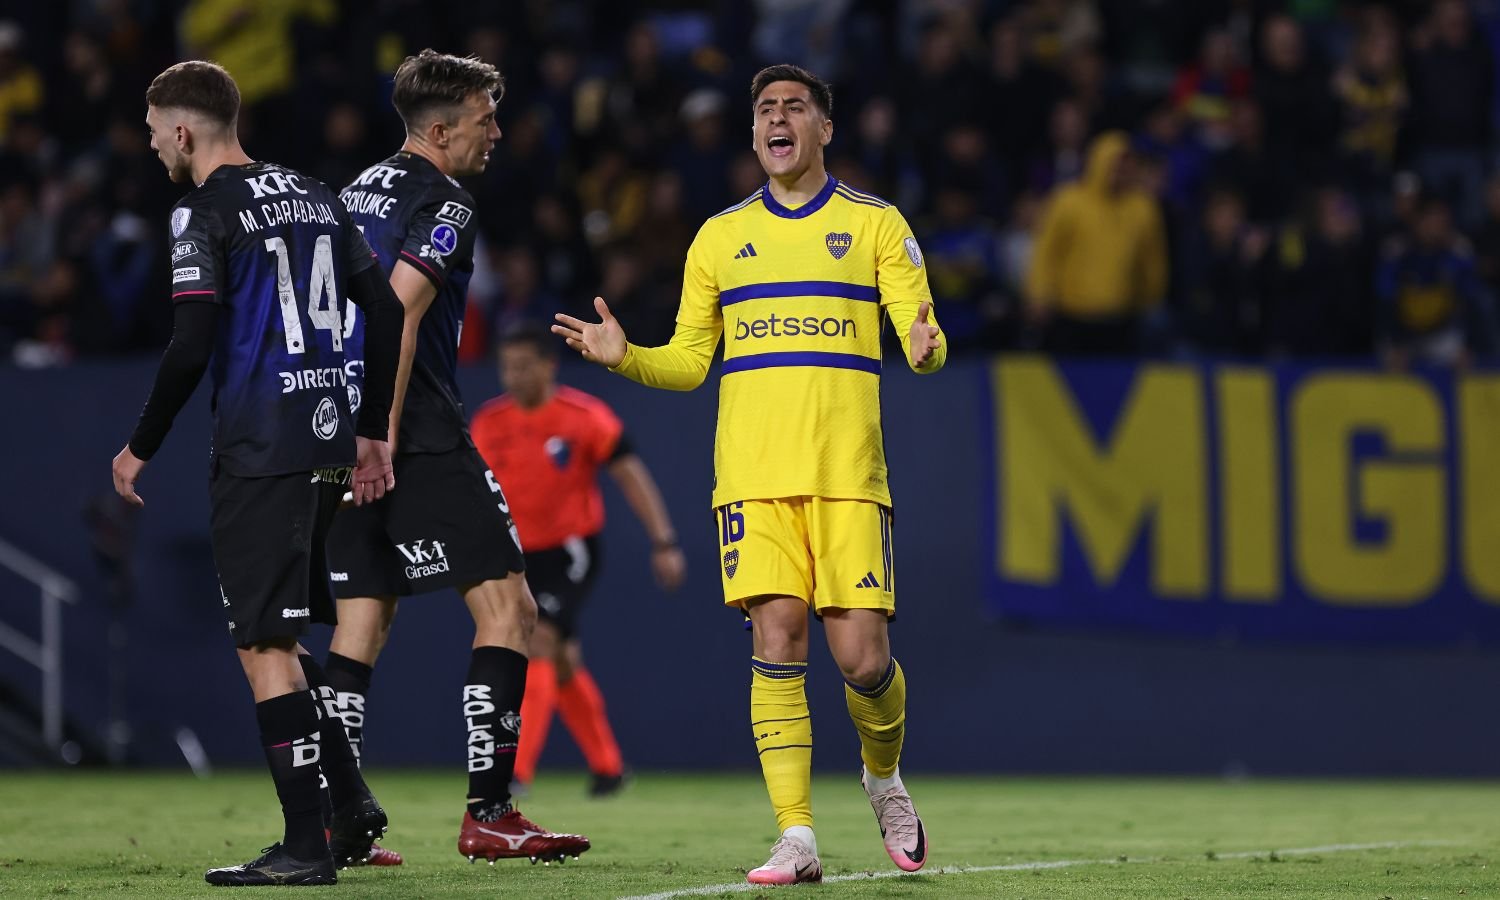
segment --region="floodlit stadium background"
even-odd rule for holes
[[[131,516],[110,492],[107,463],[128,435],[168,332],[166,212],[179,195],[147,147],[142,92],[154,73],[179,58],[214,57],[240,79],[245,148],[338,185],[400,145],[388,76],[402,56],[425,47],[483,55],[507,73],[500,147],[472,186],[483,231],[462,344],[469,407],[496,393],[491,340],[508,324],[609,299],[636,342],[661,343],[671,332],[684,252],[700,222],[762,183],[749,143],[748,78],[766,62],[799,61],[835,85],[832,173],[901,207],[921,241],[938,312],[955,351],[943,374],[919,380],[892,358],[884,386],[900,599],[893,640],[911,680],[907,767],[920,771],[1497,775],[1500,720],[1487,713],[1500,672],[1500,383],[1495,380],[1500,213],[1494,132],[1500,17],[1489,4],[1075,0],[849,2],[441,4],[408,2],[124,2],[8,5],[0,31],[0,388],[7,407],[0,521],[0,765],[83,762],[259,764],[249,706],[221,619],[206,532],[207,391],[200,391],[140,485],[148,506]],[[613,403],[661,483],[689,557],[690,583],[674,597],[652,587],[641,531],[612,491],[607,564],[581,632],[628,760],[639,770],[753,768],[744,716],[748,635],[720,606],[715,535],[708,511],[715,387],[673,396],[572,364],[564,379]],[[471,626],[454,596],[407,600],[373,686],[369,760],[382,765],[458,765],[458,711],[429,698],[458,683]],[[841,714],[837,673],[816,645],[808,694],[821,715]],[[818,731],[820,767],[854,759],[855,736],[834,722]],[[1111,131],[1126,136],[1127,160],[1087,172],[1092,142]],[[59,701],[62,748],[44,738],[49,700]],[[543,767],[579,765],[558,733]],[[1133,197],[1132,215],[1110,219],[1120,196]]]

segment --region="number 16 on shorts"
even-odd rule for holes
[[[741,540],[745,534],[745,523],[743,511],[744,501],[739,501],[717,508],[715,512],[719,522],[720,530],[720,542],[722,547],[726,547]]]

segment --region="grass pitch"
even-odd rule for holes
[[[521,808],[548,828],[586,832],[595,845],[579,862],[550,868],[521,861],[469,865],[454,846],[465,784],[461,772],[373,771],[370,780],[393,819],[386,844],[407,857],[401,868],[348,870],[326,892],[361,897],[617,897],[696,889],[692,896],[1108,898],[1500,898],[1500,784],[1484,782],[1378,782],[960,778],[911,775],[910,784],[932,841],[928,869],[914,876],[871,878],[864,873],[894,873],[856,777],[818,777],[813,790],[825,885],[738,892],[746,869],[760,863],[776,833],[757,774],[687,775],[641,774],[619,798],[586,800],[582,775],[545,775]],[[9,772],[0,775],[0,897],[205,896],[223,893],[202,881],[205,868],[247,861],[279,835],[279,816],[269,777],[261,772],[229,772],[205,781],[169,772]]]

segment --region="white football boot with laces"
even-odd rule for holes
[[[784,833],[773,845],[770,857],[766,863],[747,872],[747,881],[752,884],[787,885],[804,882],[821,882],[823,875],[820,861],[815,851],[802,841]]]
[[[860,780],[870,800],[888,854],[900,869],[911,873],[921,869],[925,863],[927,854],[927,839],[923,825],[915,810],[911,799],[897,773],[891,780],[894,784],[879,790],[872,790],[870,773],[865,769]]]

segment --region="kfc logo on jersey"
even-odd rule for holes
[[[184,241],[175,243],[172,254],[172,261],[173,265],[185,258],[194,255],[198,252],[195,243],[191,241]]]
[[[253,195],[252,199],[260,199],[264,197],[293,192],[305,195],[309,192],[299,185],[300,177],[293,173],[285,173],[277,171],[272,171],[261,175],[244,179],[245,183],[249,185]]]
[[[389,190],[394,187],[394,179],[406,175],[407,171],[380,164],[368,169],[359,176],[355,183],[358,185],[368,187],[379,181],[383,189]]]
[[[410,564],[404,570],[407,578],[413,580],[432,575],[445,573],[450,570],[450,565],[445,553],[443,543],[439,541],[429,541],[425,539],[418,539],[408,543],[395,543],[396,547]]]
[[[312,427],[315,434],[321,440],[331,440],[337,432],[339,427],[339,418],[338,411],[334,402],[330,397],[325,396],[320,401],[314,413],[312,420]]]

